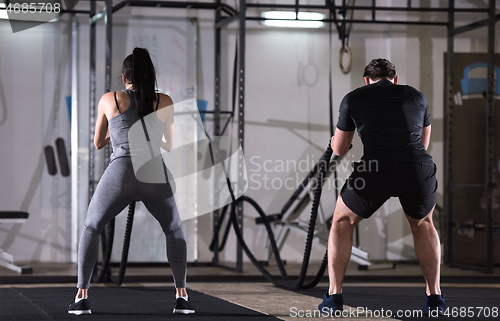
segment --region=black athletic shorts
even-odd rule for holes
[[[341,196],[346,206],[359,216],[363,218],[368,218],[386,202],[391,197],[398,197],[405,213],[416,219],[424,218],[432,209],[436,203],[436,199],[437,181],[435,177],[436,171],[436,166],[385,160],[363,160],[353,164],[353,171],[342,188],[341,192]]]

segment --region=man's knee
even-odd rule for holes
[[[430,213],[430,214],[421,219],[416,219],[411,217],[407,215],[407,219],[409,224],[412,231],[417,231],[423,228],[427,228],[432,227],[434,226],[432,218],[432,213]]]
[[[354,227],[362,220],[359,216],[355,215],[344,214],[340,214],[338,215],[334,215],[332,224],[339,225],[348,225],[353,228]]]
[[[361,217],[356,214],[349,208],[348,208],[341,197],[339,197],[336,206],[333,217],[332,225],[337,224],[344,225],[348,225],[352,227],[355,227],[362,219]]]

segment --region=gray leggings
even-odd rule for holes
[[[151,184],[139,182],[135,177],[130,157],[120,157],[110,162],[98,184],[89,206],[88,211],[80,241],[78,255],[78,288],[88,289],[90,285],[90,280],[94,266],[97,260],[99,245],[99,238],[107,223],[118,214],[132,201],[142,201],[148,210],[158,221],[166,236],[167,250],[167,256],[173,275],[176,288],[186,288],[186,273],[187,249],[180,219],[173,194],[169,184]]]

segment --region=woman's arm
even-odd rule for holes
[[[164,124],[164,130],[161,144],[161,148],[169,152],[173,149],[174,145],[174,107],[172,99],[168,95],[160,94],[160,106],[157,112],[157,118],[161,120]]]
[[[168,152],[169,152],[173,149],[174,145],[174,127],[173,116],[171,122],[170,121],[165,123],[164,132],[162,139],[161,145],[161,149],[162,148]]]
[[[97,149],[100,149],[107,145],[110,139],[109,133],[108,122],[105,112],[109,98],[108,95],[113,93],[109,93],[104,95],[103,96],[98,105],[98,113],[96,121],[95,128],[94,144]]]

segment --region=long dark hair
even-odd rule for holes
[[[122,72],[127,82],[133,85],[133,89],[135,90],[135,96],[136,110],[140,117],[142,117],[154,111],[154,103],[157,99],[156,94],[156,74],[155,69],[148,51],[147,49],[135,47],[131,55],[127,56],[122,65]]]

